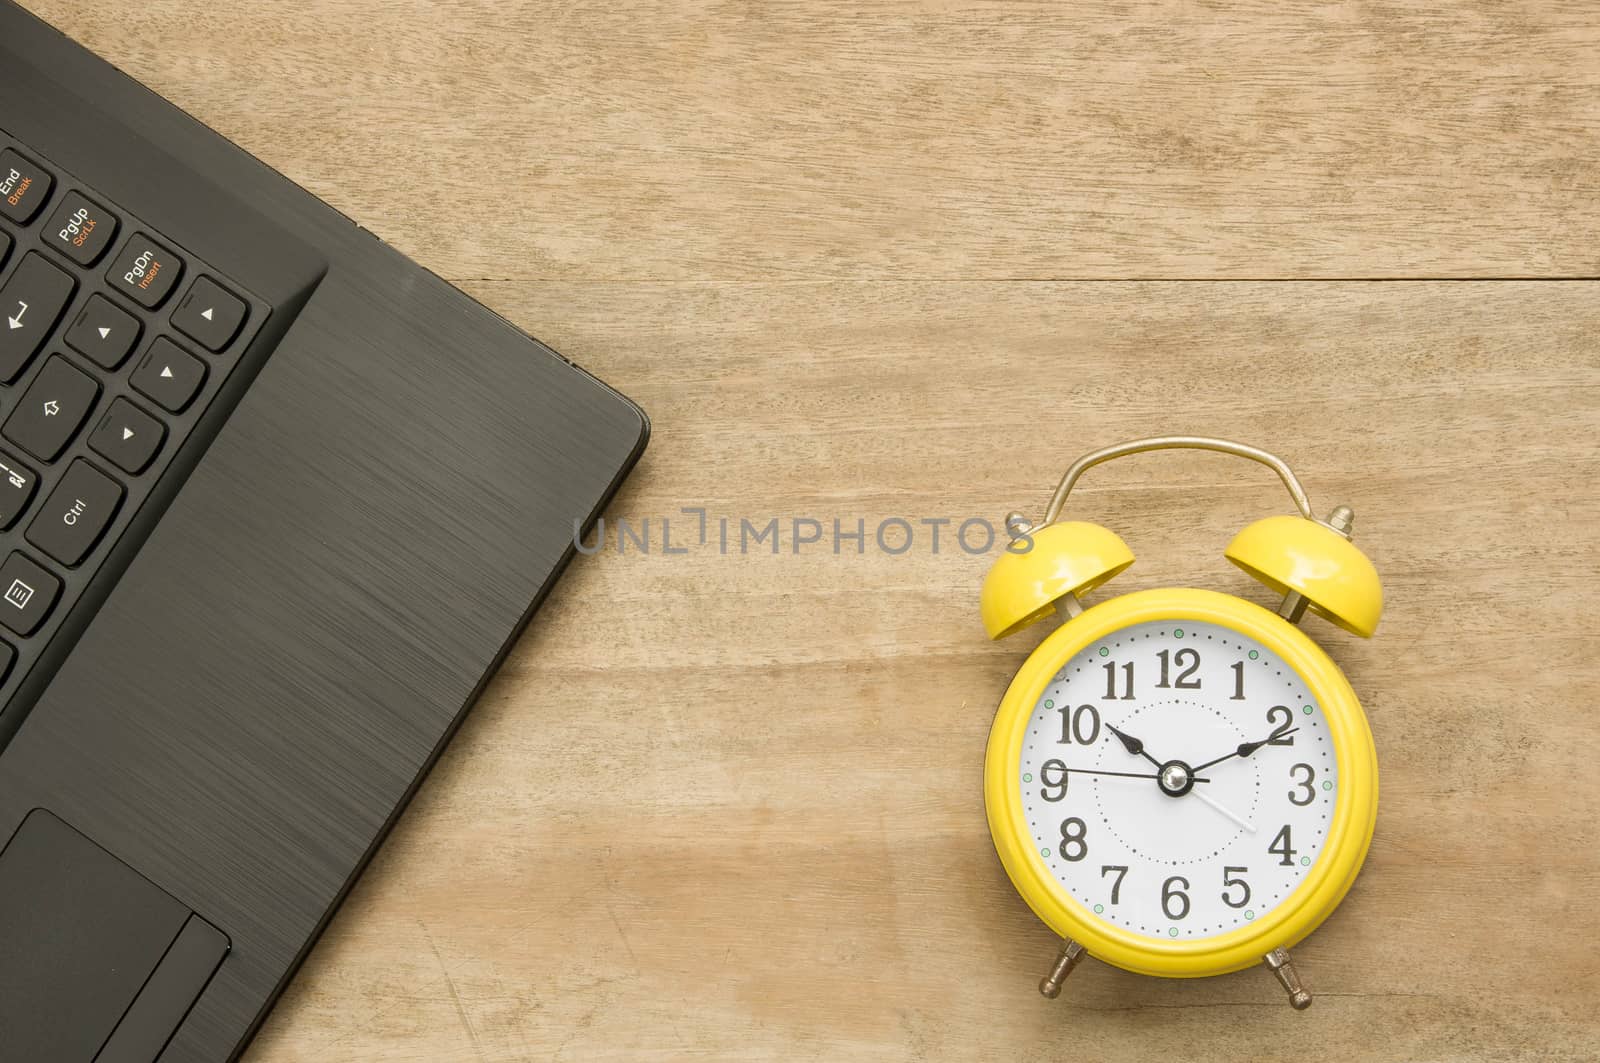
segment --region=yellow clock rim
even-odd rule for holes
[[[1170,588],[1136,592],[1097,604],[1051,633],[1021,666],[1002,699],[987,744],[984,785],[987,816],[996,850],[1015,888],[1038,917],[1059,935],[1076,940],[1094,957],[1135,973],[1169,977],[1203,977],[1242,969],[1259,962],[1272,948],[1293,946],[1322,923],[1341,902],[1361,868],[1374,831],[1378,792],[1376,752],[1367,719],[1347,679],[1322,649],[1294,625],[1254,603],[1211,590]],[[1328,723],[1339,776],[1339,788],[1326,844],[1304,881],[1282,903],[1254,923],[1204,940],[1165,941],[1130,932],[1095,916],[1055,880],[1037,851],[1020,802],[1020,751],[1033,708],[1063,664],[1087,647],[1130,625],[1159,620],[1207,622],[1229,628],[1262,644],[1295,669],[1321,706]]]

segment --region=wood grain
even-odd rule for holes
[[[1111,1060],[1589,1060],[1599,1056],[1600,876],[1597,579],[1600,574],[1600,282],[1255,283],[1237,278],[1600,276],[1600,23],[1587,3],[760,3],[225,2],[29,0],[34,9],[647,406],[657,433],[612,516],[651,522],[654,549],[583,557],[541,613],[247,1055],[250,1063],[340,1060]],[[1121,437],[1180,431],[1234,436],[1285,453],[1321,506],[1346,500],[1388,587],[1388,616],[1370,644],[1310,622],[1365,699],[1380,746],[1384,803],[1368,867],[1341,910],[1295,953],[1318,1004],[1296,1015],[1263,970],[1180,984],[1085,964],[1056,1004],[1033,991],[1054,942],[1010,890],[987,839],[978,784],[992,707],[1038,634],[985,642],[975,592],[989,558],[930,544],[923,520],[1035,512],[1072,456]],[[1220,553],[1234,529],[1286,504],[1269,475],[1213,456],[1165,455],[1090,474],[1076,512],[1122,530],[1142,560],[1114,589],[1200,584],[1266,600]],[[737,522],[815,518],[831,538],[816,546],[728,553],[696,542],[688,506]],[[831,549],[832,522],[911,520],[919,538],[904,555]],[[661,551],[661,518],[687,553]]]
[[[26,0],[36,10],[447,277],[529,279],[1010,278],[1600,276],[1600,25],[1588,0],[1270,2],[1066,3],[648,0],[603,4],[485,0],[290,0],[196,4],[188,0]]]
[[[1590,991],[1600,980],[1595,761],[1600,504],[1589,487],[1600,471],[1600,284],[515,284],[488,283],[473,291],[610,379],[624,380],[657,418],[653,448],[612,515],[654,524],[657,549],[583,558],[525,638],[267,1027],[251,1060],[1049,1060],[1075,1045],[1102,1060],[1146,1060],[1175,1043],[1192,1059],[1589,1060],[1600,1050]],[[998,517],[1014,504],[1036,513],[1069,458],[1113,439],[1170,430],[1216,433],[1281,447],[1321,506],[1347,500],[1388,587],[1389,613],[1370,644],[1314,621],[1311,630],[1348,672],[1372,716],[1385,774],[1379,832],[1366,871],[1340,912],[1296,952],[1318,1004],[1295,1015],[1264,970],[1186,983],[1143,979],[1088,963],[1054,1005],[1033,990],[1054,944],[1008,887],[986,835],[979,790],[981,753],[996,699],[1037,637],[987,644],[976,619],[976,588],[989,559],[921,544],[899,557],[815,548],[723,555],[676,523],[684,505],[731,517],[834,520]],[[1192,583],[1268,600],[1220,556],[1233,530],[1288,503],[1271,475],[1215,456],[1168,455],[1092,472],[1077,513],[1121,528],[1142,560],[1115,589]],[[660,552],[661,515],[687,554]]]

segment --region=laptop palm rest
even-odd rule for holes
[[[228,938],[181,903],[46,810],[30,812],[0,856],[0,1039],[7,1058],[83,1063],[153,1063],[229,950]]]

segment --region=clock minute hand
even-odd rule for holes
[[[1107,724],[1107,729],[1117,737],[1129,754],[1143,757],[1159,768],[1163,763],[1146,751],[1142,741]]]
[[[1067,767],[1065,771],[1071,774],[1085,774],[1149,780],[1157,780],[1159,776],[1153,773],[1135,773],[1104,770]],[[1194,783],[1207,783],[1211,780],[1204,778],[1194,778]]]
[[[1285,730],[1275,731],[1265,739],[1253,742],[1242,743],[1233,751],[1223,756],[1196,766],[1193,770],[1198,771],[1235,757],[1245,758],[1250,756],[1273,739],[1289,735],[1298,731],[1299,727],[1292,727]]]

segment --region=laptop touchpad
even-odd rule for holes
[[[0,855],[0,1029],[7,1058],[85,1063],[151,1062],[159,1054],[230,947],[225,936],[186,907],[49,812],[41,809],[31,812]]]

